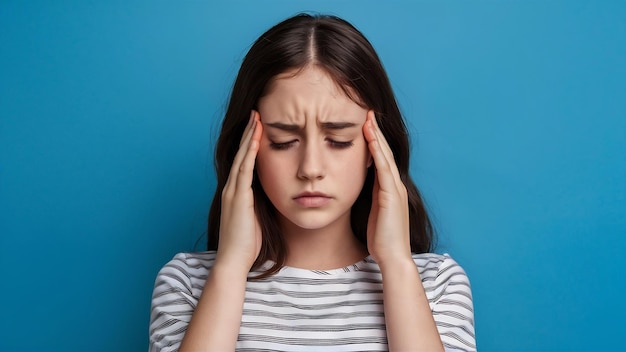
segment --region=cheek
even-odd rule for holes
[[[257,173],[261,180],[262,180],[267,177],[267,170],[271,170],[271,165],[268,165],[272,162],[268,159],[267,153],[264,152],[263,148],[262,146],[259,150],[255,163],[255,167],[257,171]]]
[[[351,150],[351,152],[344,156],[346,158],[346,162],[350,164],[353,167],[361,169],[362,168],[367,168],[369,165],[369,160],[371,159],[369,151],[367,144],[365,140],[355,141],[355,144]]]
[[[274,180],[274,175],[271,173],[272,167],[267,157],[259,150],[259,154],[257,156],[255,168],[256,168],[256,173],[261,186],[265,193],[270,197],[274,186],[273,188],[272,180]]]
[[[257,155],[256,162],[256,166],[257,174],[262,185],[277,179],[284,175],[288,164],[285,157],[281,157],[279,154],[272,150],[267,146],[261,146]]]

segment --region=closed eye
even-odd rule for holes
[[[280,143],[274,142],[270,142],[270,148],[271,148],[275,150],[284,150],[288,149],[294,145],[295,145],[296,141],[297,140],[293,140],[291,141]]]
[[[345,141],[347,142],[340,141],[336,141],[331,139],[327,139],[327,140],[331,147],[338,149],[343,149],[348,148],[353,146],[353,141]]]
[[[338,141],[330,139],[327,139],[327,141],[332,148],[339,149],[345,149],[353,146],[354,145],[353,141]],[[297,140],[294,140],[280,143],[276,142],[270,142],[270,148],[277,150],[286,150],[292,147],[296,144]]]

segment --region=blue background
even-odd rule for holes
[[[356,24],[373,43],[385,64],[413,137],[412,172],[428,203],[440,235],[438,252],[448,252],[464,266],[473,284],[478,349],[485,351],[592,350],[624,349],[626,238],[626,1],[447,1],[381,2],[363,1],[268,1],[190,2],[168,1],[4,1],[0,3],[0,293],[1,307],[0,351],[139,351],[147,348],[150,297],[156,271],[177,252],[203,249],[206,217],[213,190],[212,149],[230,89],[242,57],[254,39],[273,24],[302,10],[337,14]]]

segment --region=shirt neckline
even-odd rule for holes
[[[344,267],[323,270],[307,269],[284,265],[279,271],[279,273],[290,273],[313,274],[321,276],[325,276],[334,275],[338,274],[362,271],[365,266],[375,262],[371,255],[367,255],[367,256],[360,260],[354,263]],[[274,263],[273,261],[269,260],[262,266],[261,270],[267,269],[271,267]]]

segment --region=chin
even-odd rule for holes
[[[317,216],[312,214],[308,214],[303,216],[287,216],[283,215],[284,220],[295,226],[300,228],[304,230],[317,230],[322,229],[327,227],[339,219],[337,218],[332,218],[319,214],[317,214],[321,216]]]

